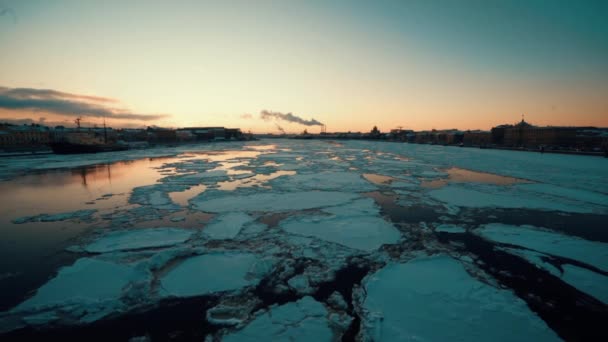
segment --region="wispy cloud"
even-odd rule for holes
[[[240,118],[245,119],[252,119],[253,117],[253,115],[249,113],[245,113],[245,114],[240,115]]]
[[[266,110],[262,110],[260,114],[260,118],[268,121],[274,119],[274,120],[291,122],[296,123],[307,126],[322,126],[323,124],[313,118],[309,120],[304,119],[298,116],[291,113],[274,112]]]
[[[0,87],[0,108],[11,110],[32,110],[56,114],[66,116],[102,117],[118,119],[145,121],[151,121],[161,119],[169,116],[165,114],[146,114],[134,113],[124,109],[109,107],[109,105],[118,103],[118,101],[113,99],[102,97],[69,93],[48,89],[18,88],[14,88]]]

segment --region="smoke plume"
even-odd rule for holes
[[[314,119],[306,120],[298,116],[291,113],[274,112],[266,110],[262,110],[259,117],[267,121],[273,119],[279,121],[285,121],[289,122],[296,123],[307,126],[322,126],[324,124]]]

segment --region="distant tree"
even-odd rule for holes
[[[305,135],[308,135],[307,129],[304,129],[303,133],[301,134]]]

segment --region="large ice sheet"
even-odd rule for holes
[[[116,231],[106,234],[97,240],[85,246],[84,250],[91,253],[103,253],[124,250],[132,250],[156,247],[165,247],[174,245],[185,242],[194,234],[195,230],[190,230],[174,228],[152,228],[148,229],[133,229],[120,231]]]
[[[257,283],[258,279],[247,277],[248,273],[255,268],[255,263],[259,261],[255,255],[247,253],[226,252],[224,253],[206,254],[188,258],[183,261],[161,278],[161,286],[160,295],[166,296],[189,297],[223,291],[234,290]]]
[[[324,306],[312,298],[307,296],[295,302],[276,307],[272,307],[269,311],[263,313],[241,330],[225,335],[222,340],[227,342],[250,341],[332,341],[334,336],[326,317],[328,313]]]
[[[375,341],[549,341],[559,341],[558,336],[517,297],[511,291],[494,288],[470,276],[459,262],[445,255],[430,257],[420,257],[403,264],[390,264],[367,278],[364,283],[367,295],[363,304],[365,312],[363,319],[363,328],[367,336]]]
[[[126,264],[120,264],[92,258],[81,258],[72,265],[60,269],[57,275],[39,289],[33,297],[18,305],[15,309],[17,311],[76,305],[82,308],[86,308],[89,313],[100,311],[112,310],[117,304],[126,287],[133,281],[148,277],[145,272]]]
[[[521,186],[527,186],[527,184],[509,187],[472,185],[451,184],[441,188],[430,191],[429,194],[432,198],[448,204],[460,207],[487,207],[510,208],[523,208],[554,211],[558,211],[582,213],[592,213],[597,210],[601,210],[601,208],[595,208],[591,205],[571,199],[567,199],[552,197],[540,197],[538,193],[527,191]]]
[[[232,213],[222,214],[203,229],[203,234],[210,239],[232,239],[237,236],[245,224],[253,221],[252,217],[245,213],[239,212],[234,212]]]
[[[345,147],[356,149],[373,149],[378,151],[389,152],[409,157],[416,161],[448,167],[456,167],[535,181],[560,186],[567,184],[570,188],[581,189],[608,194],[608,159],[591,156],[569,155],[544,153],[546,154],[517,151],[511,151],[492,149],[464,148],[419,144],[398,144],[382,142],[345,141]],[[411,161],[403,164],[411,164]]]
[[[596,204],[604,206],[608,206],[608,195],[592,191],[578,189],[552,185],[550,184],[532,183],[534,184],[522,184],[517,186],[518,188],[533,192],[536,192],[540,194],[546,194],[571,200]]]
[[[271,181],[273,188],[277,188],[289,190],[321,190],[330,191],[361,192],[372,191],[376,189],[374,185],[362,178],[361,174],[350,172],[315,172],[317,173],[299,174],[288,177],[278,178]]]
[[[238,196],[225,196],[220,198],[206,199],[203,195],[195,198],[190,201],[195,209],[207,212],[231,212],[236,210],[245,211],[259,211],[272,212],[292,210],[300,210],[333,206],[345,203],[357,198],[357,194],[350,193],[323,191],[307,191],[305,192],[275,193],[266,193]]]
[[[565,282],[594,297],[601,301],[608,306],[608,277],[577,266],[567,264],[562,266],[564,272],[561,277]]]
[[[608,244],[604,243],[585,240],[577,237],[546,231],[532,226],[515,226],[495,223],[483,226],[475,232],[486,239],[497,242],[515,245],[523,247],[544,253],[577,260],[596,267],[608,272]]]
[[[313,216],[294,219],[281,224],[282,229],[291,233],[306,236],[313,236],[328,241],[337,243],[348,247],[365,251],[372,251],[377,249],[384,244],[390,244],[398,242],[401,236],[399,231],[390,223],[380,217],[356,216],[352,217],[346,216]]]

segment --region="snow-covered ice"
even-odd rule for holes
[[[378,341],[558,341],[558,336],[539,318],[528,308],[525,302],[517,297],[509,290],[497,289],[470,276],[460,262],[442,254],[429,257],[419,257],[402,264],[390,264],[368,277],[364,284],[367,295],[363,304],[364,312],[363,323],[365,335],[371,340]]]

